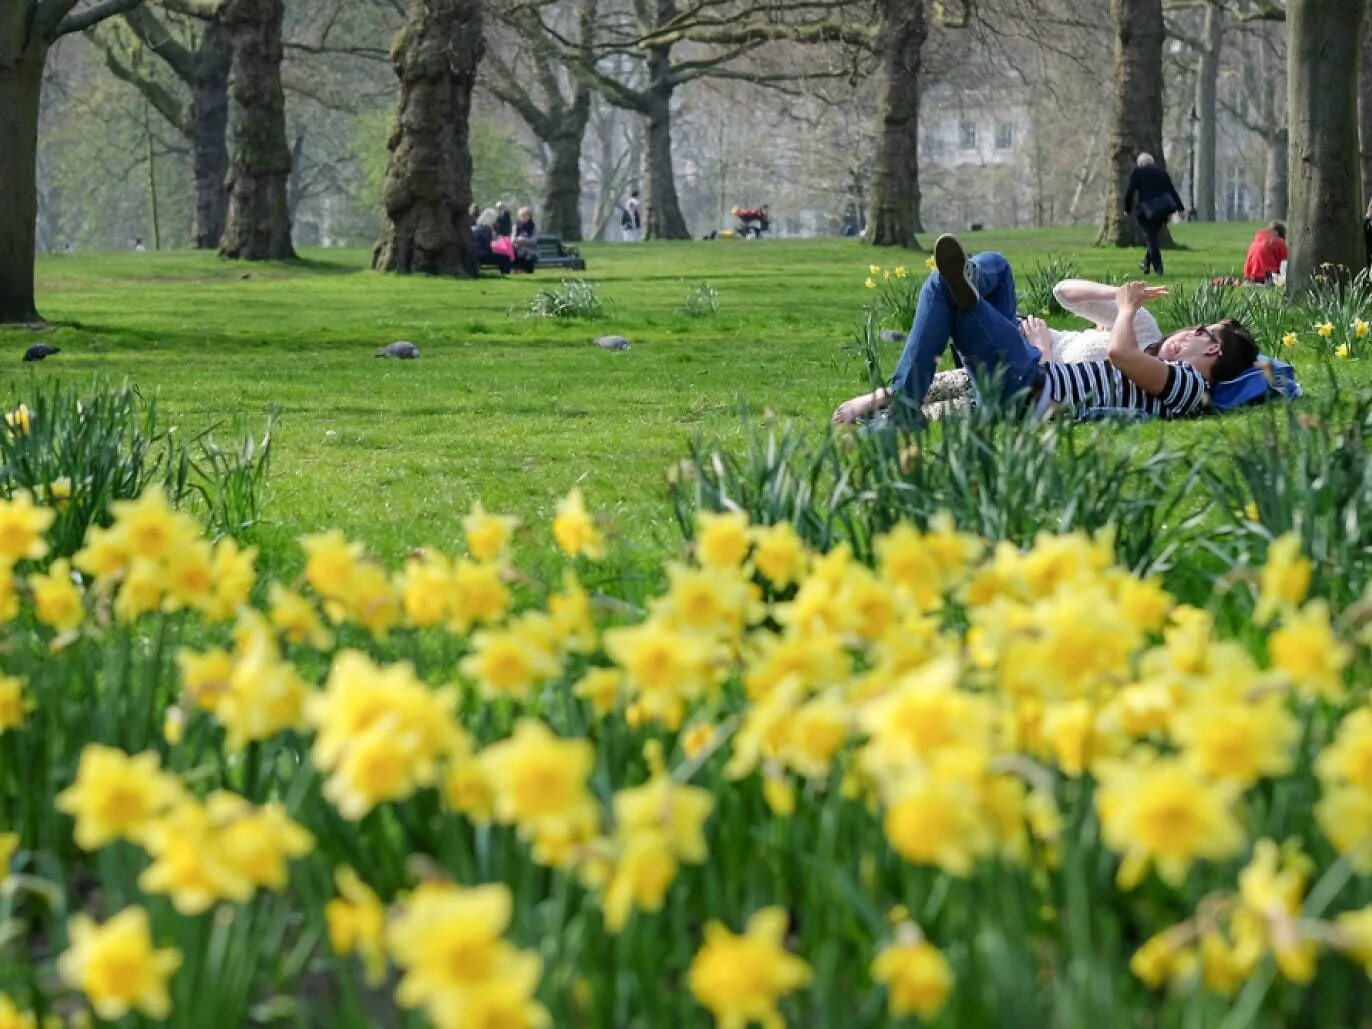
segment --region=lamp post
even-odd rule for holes
[[[1187,213],[1187,221],[1192,220],[1192,214],[1196,209],[1196,192],[1197,188],[1196,173],[1196,153],[1199,117],[1194,102],[1191,106],[1188,118],[1190,130],[1189,149],[1190,208]]]

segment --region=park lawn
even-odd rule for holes
[[[246,265],[199,253],[95,253],[45,257],[38,267],[40,309],[53,324],[44,329],[0,329],[0,343],[13,361],[7,400],[18,403],[40,381],[131,380],[188,432],[219,425],[222,436],[261,428],[269,408],[279,412],[263,542],[289,565],[290,538],[335,526],[392,560],[420,544],[456,550],[463,516],[474,502],[522,516],[544,542],[556,499],[579,484],[593,509],[606,513],[629,570],[649,571],[677,543],[664,474],[697,435],[724,449],[740,446],[746,429],[768,415],[823,431],[835,403],[864,387],[861,364],[849,353],[872,294],[863,286],[871,263],[922,269],[926,254],[871,250],[852,240],[585,245],[584,252],[608,312],[597,321],[530,319],[521,313],[538,290],[558,285],[557,271],[500,279],[489,272],[476,282],[373,274],[364,249],[308,251],[297,264]],[[1023,272],[1045,253],[1072,255],[1085,276],[1122,275],[1134,268],[1139,252],[1091,248],[1091,229],[988,231],[969,238],[974,249],[1001,248]],[[1237,269],[1254,225],[1177,226],[1179,249],[1168,254],[1169,281],[1198,281]],[[1216,425],[1203,423],[1101,427],[1115,446],[1132,447],[1164,436],[1179,447],[1203,443]],[[680,310],[688,290],[706,281],[718,290],[719,315],[692,319]],[[398,338],[413,340],[424,354],[418,362],[374,361],[373,349]],[[1298,347],[1294,356],[1308,390],[1328,389],[1320,357]],[[40,339],[63,347],[62,355],[34,367],[17,364],[23,348]],[[1372,371],[1358,361],[1337,363],[1340,378],[1365,390]],[[623,334],[634,342],[627,353],[605,352],[590,342],[604,332]]]

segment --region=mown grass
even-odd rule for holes
[[[850,240],[587,245],[584,251],[608,314],[597,321],[525,318],[523,311],[538,289],[557,283],[558,272],[471,282],[375,275],[363,250],[311,251],[298,263],[248,266],[197,253],[96,253],[44,257],[38,268],[40,309],[53,324],[43,330],[0,328],[0,344],[12,360],[9,399],[21,401],[37,379],[133,381],[189,432],[213,425],[260,427],[271,407],[280,411],[265,519],[269,554],[300,533],[336,526],[392,559],[415,545],[455,546],[462,516],[478,498],[490,509],[517,512],[542,535],[557,498],[579,483],[592,507],[608,514],[629,568],[648,569],[679,542],[666,499],[665,472],[697,434],[726,448],[740,443],[746,426],[769,414],[822,431],[835,404],[864,386],[861,364],[844,353],[861,324],[869,263],[921,267],[925,254],[875,251]],[[987,232],[967,237],[973,249],[1000,248],[1023,270],[1046,254],[1071,254],[1084,276],[1119,276],[1134,270],[1138,252],[1091,248],[1088,228]],[[1178,226],[1179,249],[1168,254],[1169,280],[1196,282],[1239,266],[1253,225]],[[1100,426],[1114,446],[1133,447],[1163,434],[1180,446],[1201,445],[1217,424]],[[688,293],[708,280],[718,292],[719,314],[692,318],[682,311]],[[412,339],[424,353],[418,362],[376,361],[374,349],[396,339]],[[1320,357],[1298,350],[1294,359],[1308,389],[1327,389]],[[40,339],[63,347],[60,357],[20,369],[21,350]],[[1355,361],[1338,363],[1338,374],[1358,390],[1366,387],[1372,371]],[[605,332],[628,336],[633,350],[614,354],[591,345]]]

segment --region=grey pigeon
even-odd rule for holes
[[[379,358],[388,357],[403,359],[416,359],[420,357],[420,352],[417,346],[408,341],[396,341],[380,349],[375,356]]]
[[[630,343],[626,338],[616,335],[607,335],[598,338],[594,341],[597,346],[607,350],[617,351],[630,349]]]
[[[49,356],[61,353],[60,348],[41,343],[30,346],[25,352],[23,359],[24,362],[31,362],[40,361]]]
[[[892,329],[884,329],[879,334],[881,341],[886,342],[904,342],[907,338],[907,333]]]

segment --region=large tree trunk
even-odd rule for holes
[[[1135,219],[1124,211],[1123,204],[1128,182],[1139,152],[1150,153],[1165,167],[1162,149],[1163,102],[1162,59],[1164,32],[1161,0],[1110,0],[1115,34],[1115,76],[1112,109],[1112,128],[1109,149],[1112,173],[1107,182],[1106,206],[1097,244],[1131,247],[1144,244],[1143,234]],[[1163,245],[1171,245],[1165,227],[1162,235]]]
[[[373,257],[374,269],[471,277],[478,273],[469,217],[472,169],[468,132],[472,92],[484,47],[481,18],[481,0],[414,0],[408,23],[393,43],[391,55],[400,86],[397,119],[389,140],[390,152],[384,196],[385,217]]]
[[[1199,119],[1196,146],[1196,180],[1193,184],[1192,202],[1201,221],[1216,221],[1216,160],[1217,90],[1223,34],[1223,8],[1216,2],[1211,2],[1206,9],[1201,50],[1197,69],[1196,108]]]
[[[1365,13],[1361,50],[1360,88],[1361,164],[1363,196],[1367,202],[1372,203],[1372,13]]]
[[[690,239],[690,234],[680,207],[675,181],[672,157],[671,114],[670,108],[674,87],[670,81],[672,71],[668,48],[650,48],[648,61],[649,81],[647,120],[647,163],[645,181],[646,239]]]
[[[582,189],[581,154],[586,127],[590,112],[590,90],[580,86],[577,91],[576,101],[559,124],[557,134],[546,140],[552,156],[546,180],[541,227],[565,240],[580,241],[583,237],[581,217],[581,193]]]
[[[1288,165],[1289,133],[1285,127],[1273,132],[1265,138],[1266,162],[1264,200],[1264,217],[1268,220],[1285,220],[1288,216],[1288,196],[1289,186]]]
[[[8,40],[0,40],[0,323],[29,322],[39,320],[34,297],[34,271],[37,207],[36,162],[39,109],[46,44],[34,44],[11,55],[4,51]]]
[[[226,30],[215,20],[206,25],[198,52],[197,75],[191,86],[191,97],[186,128],[192,147],[196,202],[194,223],[193,244],[196,249],[214,249],[218,246],[225,229],[228,205],[226,182],[229,165],[227,136],[228,114],[228,86],[232,55]]]
[[[871,190],[871,214],[865,241],[878,246],[916,247],[920,221],[918,134],[921,55],[928,31],[924,0],[880,0],[880,26],[877,36],[882,79],[882,94],[879,110],[879,133]]]
[[[1356,271],[1365,261],[1361,226],[1360,179],[1357,112],[1359,49],[1365,0],[1290,0],[1288,7],[1288,110],[1290,130],[1290,208],[1288,292],[1294,297],[1304,290],[1315,271],[1325,263]]]
[[[219,246],[221,256],[251,260],[274,260],[294,258],[288,209],[288,183],[292,162],[286,139],[284,101],[281,83],[283,0],[226,0],[219,14],[231,42],[230,111],[233,145],[228,181],[229,201],[226,226]]]

